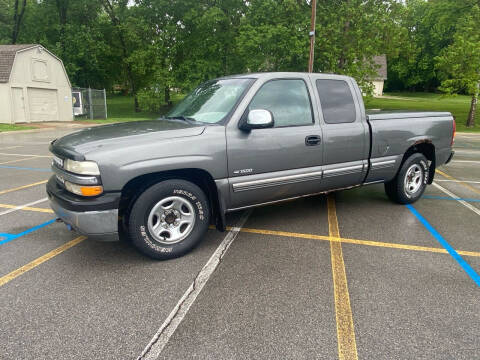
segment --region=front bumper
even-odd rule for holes
[[[80,233],[85,235],[97,237],[115,237],[118,233],[118,212],[119,194],[108,194],[92,199],[83,199],[67,192],[66,190],[61,188],[56,182],[55,177],[52,177],[47,184],[47,192],[50,202],[50,206],[57,216],[64,222]]]

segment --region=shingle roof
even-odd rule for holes
[[[0,45],[0,83],[5,83],[9,81],[10,75],[15,57],[15,56],[18,51],[33,47],[38,45],[32,44],[23,44],[19,45]]]
[[[374,64],[377,66],[377,73],[373,78],[372,80],[387,80],[387,60],[386,55],[380,55],[378,56],[374,56],[373,59]]]

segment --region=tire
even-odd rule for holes
[[[162,260],[175,258],[183,255],[192,250],[202,239],[208,229],[210,217],[210,206],[204,193],[197,185],[183,180],[164,180],[146,189],[137,199],[131,209],[128,221],[129,235],[134,246],[142,253],[152,258]]]
[[[427,159],[423,154],[415,153],[407,158],[402,165],[400,170],[395,178],[391,181],[385,184],[385,190],[388,197],[394,202],[401,204],[409,204],[413,203],[419,199],[425,191],[429,175],[429,168]]]

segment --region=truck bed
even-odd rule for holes
[[[367,122],[371,131],[370,170],[365,182],[387,181],[391,180],[399,169],[403,156],[409,148],[418,144],[426,144],[432,147],[435,159],[437,165],[445,164],[451,153],[451,137],[444,135],[453,133],[453,117],[451,113],[447,112],[392,111],[368,111],[367,116]]]

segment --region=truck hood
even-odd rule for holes
[[[198,136],[204,131],[205,127],[203,124],[191,124],[178,120],[161,119],[157,120],[142,121],[119,123],[87,128],[65,136],[54,141],[51,147],[51,151],[59,155],[71,157],[80,160],[87,154],[98,149],[121,147],[138,144],[139,142],[156,141],[164,139],[172,139],[181,137]]]

